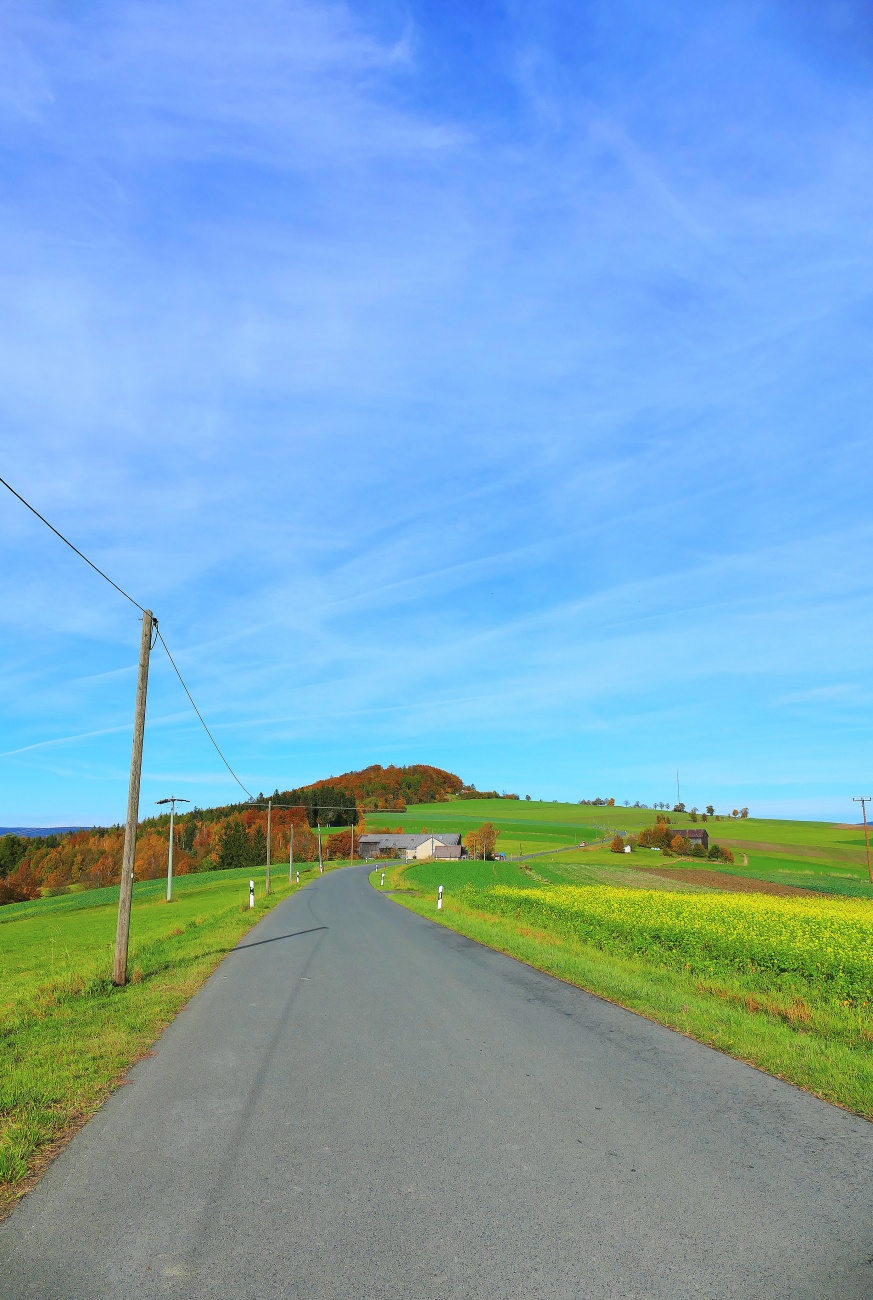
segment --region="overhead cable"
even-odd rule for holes
[[[145,608],[109,577],[57,529],[4,479],[0,476],[0,483],[72,550],[117,591],[135,606],[141,613],[145,614]],[[232,777],[249,798],[254,798],[236,775],[217,744],[185,683],[160,631],[157,619],[153,619],[156,633],[162,644],[169,660],[192,706],[209,738]]]
[[[144,607],[140,604],[109,577],[46,519],[7,482],[0,477],[0,483],[5,487],[61,540],[114,588],[143,613],[145,613]]]
[[[227,769],[235,781],[251,800],[254,797],[238,778],[219,747],[195,703],[187,686],[167,646],[159,627],[157,635],[178,678],[193,708],[216,751]]]

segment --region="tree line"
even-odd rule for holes
[[[55,836],[29,838],[7,835],[0,838],[0,904],[65,893],[74,888],[90,890],[119,882],[124,838],[123,828],[118,826]],[[242,867],[253,868],[266,863],[267,833],[267,810],[243,806],[218,817],[194,811],[177,818],[174,830],[174,875]],[[318,835],[310,826],[305,808],[272,810],[270,854],[271,862],[287,861],[293,829],[295,861],[312,862],[318,858]],[[160,878],[167,870],[169,817],[148,819],[139,826],[133,877],[136,881]],[[322,852],[325,859],[350,857],[351,830],[323,834]],[[346,816],[354,811],[346,805]]]

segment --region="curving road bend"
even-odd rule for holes
[[[0,1296],[13,1300],[115,1300],[194,1296],[198,1300],[492,1300],[869,1300],[873,1295],[873,1126],[717,1053],[433,925],[370,890],[365,867],[328,874],[278,907],[239,944],[102,1111],[86,1126],[0,1230]]]

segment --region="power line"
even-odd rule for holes
[[[145,615],[145,609],[107,575],[62,534],[5,480],[0,477],[0,483],[57,536],[63,542],[90,566],[98,574]],[[235,781],[251,800],[253,797],[236,775],[217,744],[180,673],[159,629],[157,620],[153,618],[154,627],[170,662],[189,700],[203,727],[225,766]]]
[[[168,648],[159,627],[157,634],[172,666],[193,708],[223,763],[241,789],[252,799],[253,795],[243,784],[236,775],[217,744],[194,701]]]
[[[61,540],[114,588],[144,614],[144,608],[110,578],[47,520],[6,481],[0,477],[0,483],[5,487],[29,510],[39,519]]]

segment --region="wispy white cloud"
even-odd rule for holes
[[[861,78],[844,78],[773,4],[751,15],[718,4],[639,12],[621,36],[601,5],[508,6],[500,30],[484,10],[471,16],[475,95],[451,17],[412,9],[397,18],[318,0],[153,4],[125,1],[70,14],[46,4],[6,6],[0,137],[9,179],[0,219],[0,404],[4,473],[120,583],[155,610],[191,689],[249,777],[267,785],[381,757],[437,757],[481,781],[568,789],[617,767],[643,782],[685,756],[733,790],[742,770],[764,791],[770,765],[825,783],[866,762],[860,738],[871,703],[827,684],[862,682],[869,629],[867,490],[854,468],[870,402],[871,98]],[[0,720],[13,779],[3,787],[13,821],[61,780],[102,816],[123,805],[137,618],[12,501],[0,504]],[[154,655],[146,784],[173,771],[209,774],[208,745],[159,652]],[[41,768],[60,743],[83,763]]]

